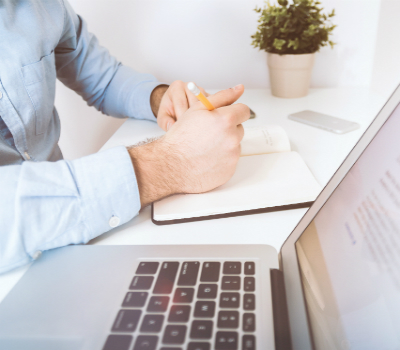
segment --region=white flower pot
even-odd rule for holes
[[[284,98],[297,98],[307,96],[311,78],[312,68],[314,64],[315,57],[315,53],[309,54],[305,54],[291,55],[293,54],[281,55],[272,53],[268,53],[267,58],[269,69],[272,95]]]

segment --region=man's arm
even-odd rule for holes
[[[241,123],[249,118],[249,110],[247,106],[239,104],[230,106],[243,92],[243,85],[209,97],[211,102],[217,109],[210,112],[199,102],[189,109],[170,129],[162,138],[148,144],[127,149],[122,146],[72,161],[44,162],[25,162],[21,165],[0,167],[0,273],[13,269],[30,261],[42,251],[72,244],[84,243],[105,232],[128,221],[136,215],[140,209],[154,201],[175,193],[198,193],[208,191],[224,183],[233,175],[240,153],[240,142],[243,136],[243,128]]]
[[[20,165],[0,166],[0,273],[27,263],[37,256],[37,252],[72,244],[85,243],[102,233],[128,221],[136,215],[140,209],[140,199],[135,174],[130,157],[125,147],[118,147],[73,161],[43,162],[33,162],[27,161]]]
[[[187,109],[197,101],[187,88],[186,83],[179,81],[173,82],[169,87],[157,81],[152,75],[139,73],[128,67],[124,66],[113,57],[104,47],[100,46],[96,37],[88,32],[86,22],[76,14],[66,0],[64,0],[64,22],[62,34],[55,51],[57,74],[58,79],[82,96],[90,106],[93,106],[105,114],[116,117],[133,117],[139,119],[157,120],[160,127],[165,131],[180,118]],[[205,96],[209,95],[200,87]]]

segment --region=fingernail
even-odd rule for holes
[[[233,87],[235,88],[232,89],[236,90],[239,90],[242,85],[243,84],[239,84]]]

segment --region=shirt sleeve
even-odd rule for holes
[[[89,105],[93,106],[104,114],[116,117],[130,117],[141,119],[156,120],[150,106],[150,95],[154,88],[162,83],[158,82],[154,76],[137,72],[128,67],[124,66],[103,47],[99,45],[97,38],[88,31],[86,22],[78,15],[74,11],[68,2],[64,0],[64,20],[63,31],[59,42],[55,50],[57,76],[59,80],[79,94]]]
[[[105,232],[132,219],[139,212],[141,205],[135,173],[128,151],[122,146],[72,161],[42,162],[37,163],[26,161],[22,165],[0,166],[0,206],[1,210],[0,221],[0,274],[29,262],[41,251],[72,244],[84,243]]]

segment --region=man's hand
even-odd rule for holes
[[[197,98],[188,90],[187,83],[180,81],[174,81],[170,86],[162,85],[156,87],[153,91],[150,99],[152,110],[157,119],[157,123],[164,131],[168,131],[171,126],[193,105],[198,102]],[[209,95],[200,86],[200,89],[205,96]]]
[[[156,141],[141,146],[130,148],[129,152],[134,166],[139,188],[142,208],[154,201],[175,193],[199,193],[208,191],[217,187],[228,181],[234,173],[240,154],[240,143],[244,134],[242,123],[248,119],[250,115],[249,109],[246,105],[240,104],[231,105],[244,93],[244,85],[239,85],[234,88],[221,91],[214,95],[209,96],[209,100],[217,108],[212,111],[208,111],[201,102],[197,101],[186,112],[181,115],[178,123],[174,123],[169,129],[168,133]]]

